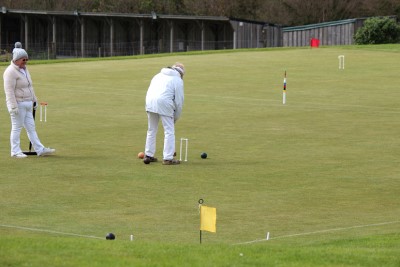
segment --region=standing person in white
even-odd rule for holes
[[[54,153],[56,149],[47,148],[43,146],[39,139],[35,129],[35,124],[32,112],[34,103],[37,103],[37,99],[34,90],[31,77],[26,65],[28,61],[28,54],[23,48],[15,48],[13,51],[13,58],[10,64],[4,72],[3,76],[7,107],[10,114],[12,127],[11,128],[10,142],[11,144],[11,157],[22,158],[28,157],[22,152],[20,145],[20,134],[23,126],[26,129],[28,137],[32,145],[38,156],[42,156]]]
[[[164,138],[163,161],[163,165],[173,165],[180,164],[180,161],[173,158],[175,151],[175,124],[181,115],[184,101],[184,88],[183,77],[185,73],[185,69],[183,63],[175,63],[172,67],[162,68],[160,72],[154,76],[147,91],[146,100],[146,110],[148,118],[148,126],[145,150],[145,160],[152,162],[158,161],[154,156],[156,151],[156,138],[158,129],[158,125],[160,118],[164,129]]]

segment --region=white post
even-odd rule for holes
[[[338,56],[339,62],[339,69],[344,69],[345,60],[345,56],[344,55],[340,55]]]

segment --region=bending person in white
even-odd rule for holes
[[[164,165],[173,165],[181,163],[173,158],[175,151],[175,124],[181,115],[184,99],[184,88],[183,77],[185,73],[184,65],[180,63],[176,63],[171,67],[164,68],[157,74],[152,79],[146,95],[146,110],[148,117],[148,126],[145,150],[145,160],[152,162],[158,161],[154,156],[156,151],[156,138],[158,129],[158,125],[160,118],[164,129],[164,139],[163,162]]]
[[[23,48],[15,48],[13,51],[13,59],[3,74],[4,86],[8,110],[10,114],[12,126],[10,138],[11,148],[11,157],[22,158],[28,157],[22,152],[20,145],[20,134],[23,127],[26,129],[28,137],[32,144],[38,156],[42,156],[54,153],[54,149],[44,147],[40,141],[36,132],[34,119],[32,114],[33,104],[38,102],[33,87],[31,77],[27,68],[26,69],[26,64],[28,61],[28,54]]]

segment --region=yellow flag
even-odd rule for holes
[[[204,206],[202,205],[200,208],[200,230],[212,232],[216,233],[216,209],[217,208]]]

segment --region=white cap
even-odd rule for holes
[[[27,53],[24,49],[20,48],[15,48],[13,51],[13,61],[16,61],[22,58],[28,58],[28,54]]]

